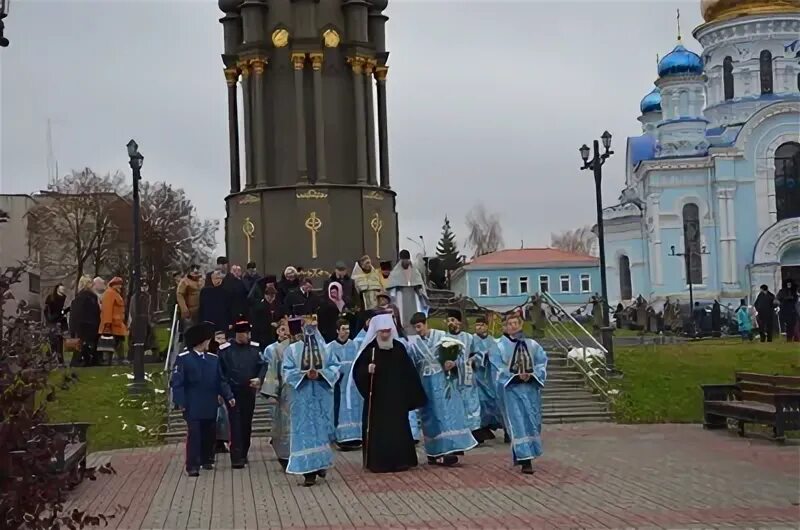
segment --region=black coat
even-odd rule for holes
[[[47,323],[50,324],[61,324],[63,330],[67,328],[67,320],[64,311],[66,296],[55,294],[51,294],[45,301],[44,315]]]
[[[763,292],[762,290],[758,295],[754,303],[754,306],[759,315],[759,317],[763,319],[770,315],[770,319],[774,313],[775,297],[770,291]]]
[[[77,293],[71,304],[69,325],[72,336],[79,338],[83,341],[94,341],[97,337],[100,324],[100,309],[99,300],[95,292],[90,289],[84,289]]]
[[[277,297],[280,302],[285,304],[286,299],[291,291],[299,288],[299,279],[297,278],[291,281],[282,276],[280,280],[276,283],[276,288],[278,292]]]
[[[330,342],[337,338],[337,329],[336,324],[342,314],[339,310],[337,305],[332,302],[331,300],[326,298],[322,302],[317,310],[318,320],[318,328],[326,342]]]
[[[299,316],[315,314],[319,307],[319,301],[313,291],[304,294],[299,288],[289,292],[284,300],[283,304],[284,310],[287,315]]]
[[[276,329],[272,324],[278,322],[286,313],[276,297],[271,303],[266,301],[263,297],[259,300],[253,301],[250,308],[250,321],[252,328],[252,337],[254,341],[258,342],[265,347],[273,343],[276,339]]]
[[[202,288],[200,292],[200,299],[199,320],[202,322],[210,322],[214,324],[215,331],[227,331],[233,322],[234,317],[229,296],[223,285],[218,287],[208,286]]]

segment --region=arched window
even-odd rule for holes
[[[789,218],[800,217],[800,143],[791,142],[780,145],[775,153],[775,192],[777,217],[778,221]]]
[[[730,56],[726,56],[723,62],[723,78],[724,98],[726,101],[734,98],[734,85],[732,57]]]
[[[760,55],[760,72],[761,94],[773,94],[773,81],[772,58],[772,53],[768,50],[763,50]]]
[[[692,284],[702,284],[702,258],[701,254],[702,250],[699,213],[699,209],[697,205],[693,203],[685,204],[682,211],[683,221],[684,246],[685,260],[687,272],[687,284],[690,280]]]
[[[629,256],[623,255],[619,257],[619,270],[620,292],[620,296],[622,300],[632,300],[632,283]]]

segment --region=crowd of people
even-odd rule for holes
[[[448,311],[447,330],[431,329],[427,323],[425,287],[405,251],[388,279],[372,268],[368,256],[360,259],[351,273],[340,262],[323,289],[328,298],[316,301],[310,286],[297,269],[288,266],[280,280],[258,276],[254,266],[248,266],[250,291],[244,296],[245,282],[222,257],[207,284],[187,299],[186,279],[197,287],[201,275],[194,267],[178,286],[178,301],[186,326],[183,339],[187,349],[177,357],[171,381],[173,405],[183,410],[188,427],[186,473],[196,477],[202,469],[213,469],[220,436],[218,426],[221,412],[227,418],[231,464],[235,469],[247,466],[253,413],[257,393],[277,403],[270,443],[286,473],[303,476],[303,485],[312,487],[334,464],[334,446],[342,451],[362,449],[364,468],[374,472],[400,472],[418,465],[415,445],[421,441],[430,466],[453,466],[471,448],[495,438],[495,430],[504,429],[504,442],[510,443],[513,460],[523,473],[533,474],[533,460],[541,454],[541,391],[546,379],[547,356],[539,344],[522,334],[522,316],[515,312],[505,317],[505,334],[498,339],[490,336],[486,319],[477,318],[474,335],[466,331],[460,311]],[[212,300],[217,307],[204,311],[203,300]],[[251,318],[243,311],[232,319],[233,310],[247,309]]]

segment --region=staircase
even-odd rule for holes
[[[548,350],[547,380],[542,395],[542,421],[547,424],[562,423],[593,422],[604,422],[612,420],[612,416],[603,397],[590,391],[586,385],[583,374],[574,367],[568,364],[566,353],[555,350]]]
[[[256,404],[253,422],[253,435],[264,436],[267,432],[271,425],[275,407],[274,400],[268,403],[263,397],[259,396],[256,400]],[[170,414],[168,425],[168,429],[162,437],[162,441],[169,442],[183,441],[186,436],[186,425],[180,412],[173,411]]]

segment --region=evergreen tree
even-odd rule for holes
[[[442,229],[442,235],[436,249],[437,255],[442,261],[445,270],[456,270],[461,264],[454,234],[451,228],[449,220],[446,215]]]

